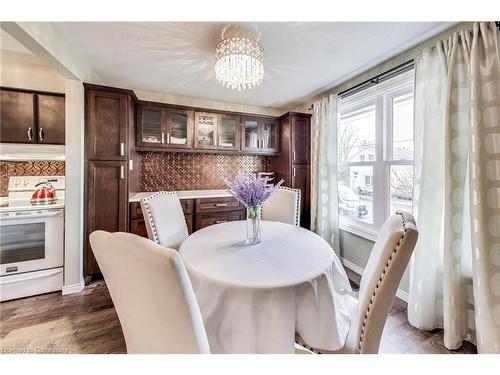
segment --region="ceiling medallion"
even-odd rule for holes
[[[215,68],[216,78],[223,86],[240,91],[242,90],[249,89],[261,84],[263,80],[264,70],[263,60],[264,58],[264,48],[255,40],[250,37],[237,35],[224,38],[220,41],[216,48],[216,59]]]

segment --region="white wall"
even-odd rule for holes
[[[133,89],[138,99],[148,101],[180,105],[216,110],[229,111],[275,116],[283,115],[284,111],[276,108],[256,106],[227,102],[176,95],[172,94],[148,91],[137,89]]]
[[[66,117],[66,130],[65,135],[66,151],[66,165],[65,218],[65,242],[64,283],[63,294],[79,291],[84,287],[83,276],[83,215],[84,209],[83,205],[84,187],[83,183],[84,179],[84,142],[84,89],[82,83],[78,80],[66,79],[65,83],[66,99],[65,103]]]
[[[41,62],[37,62],[33,55],[14,51],[4,51],[0,52],[0,86],[27,89],[63,93],[65,92],[65,78],[60,74]]]

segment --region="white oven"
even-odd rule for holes
[[[49,209],[39,209],[33,208],[29,210],[0,212],[0,260],[1,268],[0,277],[6,282],[5,276],[63,267],[64,227],[64,209],[59,208]]]

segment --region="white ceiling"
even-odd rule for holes
[[[65,38],[72,44],[86,61],[109,85],[244,104],[282,108],[290,108],[302,102],[313,94],[346,80],[352,76],[381,62],[452,26],[454,23],[430,22],[409,22],[405,23],[377,22],[333,22],[329,23],[311,22],[298,22],[240,23],[241,27],[260,33],[260,41],[265,51],[265,71],[264,82],[258,87],[248,91],[239,92],[222,87],[216,80],[214,72],[214,51],[225,23],[192,22],[161,23],[145,22],[117,23],[106,22],[92,23],[65,23],[54,24]]]

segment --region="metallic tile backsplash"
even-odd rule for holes
[[[65,176],[65,161],[0,161],[0,196],[8,196],[8,181],[11,176]]]
[[[189,190],[212,189],[225,189],[224,178],[233,179],[240,170],[247,177],[258,171],[269,171],[269,158],[264,156],[219,154],[177,153],[164,152],[166,153],[144,152],[142,156],[140,177],[141,191],[145,192],[167,190]]]

